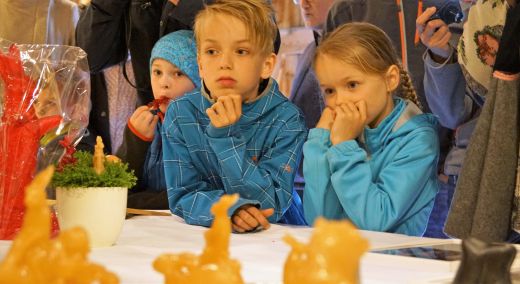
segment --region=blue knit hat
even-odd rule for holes
[[[201,80],[199,74],[197,60],[197,50],[193,32],[188,30],[180,30],[166,35],[159,39],[154,46],[151,53],[150,63],[150,67],[155,59],[160,58],[166,60],[179,68],[182,72],[188,76],[195,86],[196,89],[199,89],[201,85]]]

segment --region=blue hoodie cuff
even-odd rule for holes
[[[355,140],[348,140],[333,146],[329,148],[329,153],[333,155],[339,154],[342,155],[348,154],[354,151],[356,151],[360,149],[358,142]]]
[[[313,139],[325,140],[330,141],[330,131],[326,129],[320,128],[314,128],[310,130],[308,135],[308,139]]]
[[[237,128],[235,124],[228,126],[219,128],[215,127],[210,123],[207,127],[206,130],[208,136],[214,138],[218,138],[235,136]]]

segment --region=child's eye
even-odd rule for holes
[[[353,81],[351,81],[347,83],[347,88],[351,90],[357,88],[359,86],[359,82]]]
[[[213,49],[207,49],[205,53],[209,55],[213,55],[217,54],[217,50]]]
[[[328,96],[329,95],[335,94],[334,93],[334,89],[330,88],[325,88],[324,90],[323,88],[323,93]]]
[[[156,76],[160,76],[162,73],[162,71],[157,69],[153,69],[155,70],[152,70],[152,74]]]
[[[176,77],[180,77],[184,76],[184,73],[183,73],[179,71],[175,72],[174,73],[175,78]]]
[[[246,49],[238,49],[237,52],[237,54],[241,55],[245,55],[249,54],[249,51]]]

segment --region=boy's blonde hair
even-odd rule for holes
[[[320,55],[327,55],[340,60],[345,63],[358,67],[367,73],[384,75],[392,65],[398,66],[400,73],[400,84],[402,89],[401,96],[413,102],[420,107],[420,104],[408,72],[403,68],[395,49],[390,39],[383,30],[371,24],[365,23],[348,23],[339,27],[331,33],[327,35],[317,48],[314,58],[314,64]]]
[[[218,0],[213,4],[207,5],[204,9],[199,12],[195,18],[194,31],[198,49],[200,50],[201,39],[200,39],[203,22],[210,16],[220,14],[231,16],[236,18],[245,24],[248,37],[252,39],[252,43],[259,48],[262,53],[267,55],[274,52],[274,39],[277,34],[277,28],[273,18],[274,12],[271,6],[264,0]]]

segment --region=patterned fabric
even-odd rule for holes
[[[155,44],[151,54],[150,63],[150,68],[155,58],[161,58],[168,61],[174,65],[187,75],[194,84],[196,89],[199,89],[201,81],[198,70],[197,59],[197,52],[195,40],[193,36],[193,32],[188,30],[181,30],[169,34],[163,37]]]
[[[492,75],[494,65],[503,28],[505,23],[507,8],[507,4],[505,0],[478,0],[469,10],[467,20],[464,25],[464,31],[459,41],[458,48],[458,59],[468,86],[472,92],[482,96],[487,94]]]
[[[294,214],[302,204],[292,188],[295,173],[301,154],[301,149],[306,135],[306,131],[303,118],[298,109],[279,92],[277,83],[272,78],[264,91],[255,102],[243,104],[243,114],[240,121],[228,127],[214,128],[205,112],[212,104],[207,94],[196,91],[171,102],[167,111],[163,127],[163,148],[164,168],[170,208],[173,213],[183,218],[187,223],[205,226],[211,225],[213,218],[209,208],[224,194],[240,193],[240,199],[229,211],[230,215],[239,207],[245,204],[254,204],[263,209],[274,208],[274,214],[269,218],[269,222],[276,222],[283,219],[284,214],[289,211],[293,217],[297,216],[301,220],[283,220],[288,223],[304,224],[303,215]]]
[[[122,143],[124,130],[127,122],[129,118],[135,109],[137,101],[137,92],[126,80],[122,72],[122,66],[119,64],[108,68],[103,71],[107,89],[109,109],[110,139],[111,139],[112,151],[115,154]],[[126,69],[129,80],[134,81],[134,74],[131,62],[127,60],[126,65]]]

